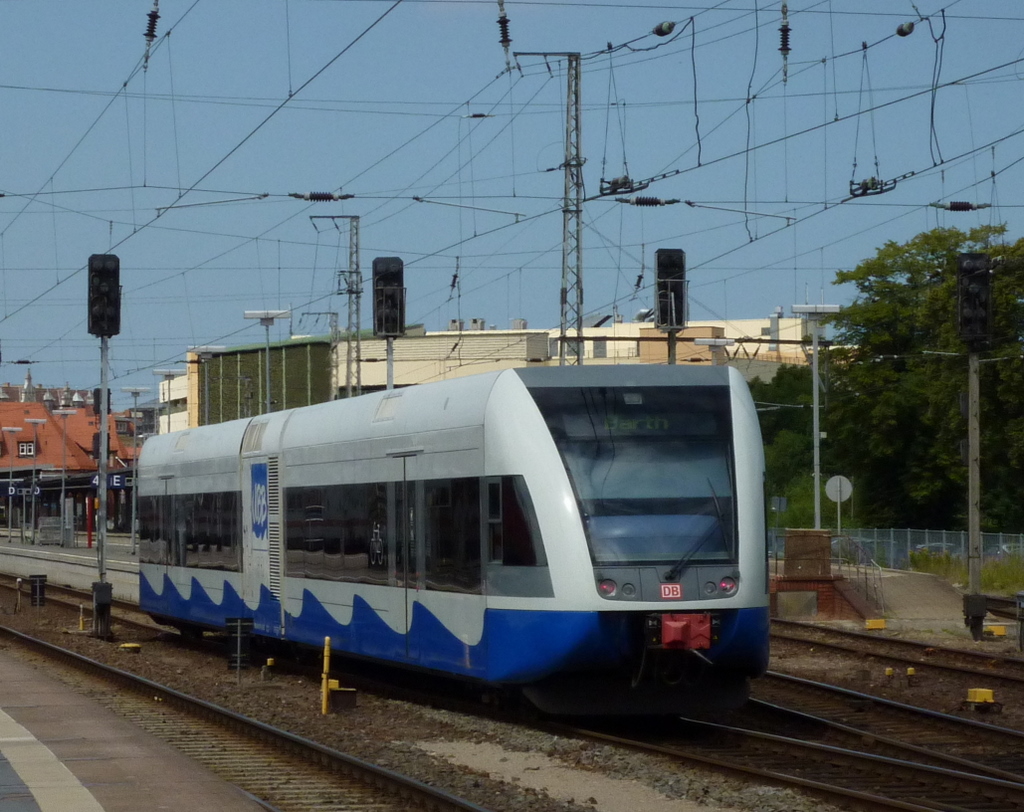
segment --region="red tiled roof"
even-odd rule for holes
[[[98,416],[94,415],[91,408],[80,408],[66,417],[52,414],[42,403],[0,403],[0,427],[19,427],[23,430],[15,434],[3,432],[0,460],[0,472],[11,467],[13,454],[13,465],[15,470],[32,468],[32,457],[17,457],[18,443],[33,440],[33,428],[37,428],[38,446],[35,462],[36,467],[60,470],[65,460],[64,443],[65,419],[67,435],[66,463],[68,471],[95,471],[98,465],[91,455],[93,434],[99,429]],[[109,416],[110,445],[113,455],[126,461],[131,455],[130,443],[126,446],[117,435],[114,417]],[[35,427],[25,419],[43,419],[47,421]]]

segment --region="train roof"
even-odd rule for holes
[[[396,437],[482,425],[492,390],[501,376],[516,376],[526,388],[611,386],[727,386],[743,380],[737,371],[727,367],[655,366],[656,365],[624,365],[516,368],[384,391],[152,437],[147,440],[140,455],[143,467],[165,464],[185,465],[221,459],[226,467],[244,451],[277,453],[285,448],[307,447],[333,443],[372,440],[379,437]],[[249,426],[262,427],[247,437],[259,436],[253,447],[245,447]],[[203,470],[213,473],[207,464]]]

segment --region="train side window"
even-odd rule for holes
[[[426,583],[429,589],[475,593],[480,593],[482,586],[480,551],[480,499],[479,480],[474,477],[448,480],[433,480],[424,482],[425,523]]]
[[[381,584],[388,581],[387,538],[388,527],[387,504],[387,486],[383,483],[343,485],[338,490],[337,510],[336,514],[341,536],[343,568],[342,580]]]
[[[241,570],[241,501],[239,492],[217,492],[213,493],[149,496],[139,497],[139,514],[140,562],[144,563],[237,571]]]
[[[546,566],[546,558],[541,540],[538,522],[524,478],[520,475],[486,479],[487,497],[487,527],[490,561],[508,566]]]
[[[529,492],[523,476],[504,476],[501,482],[503,512],[503,564],[511,566],[545,566],[547,562],[540,536],[539,526]]]
[[[503,562],[503,552],[502,489],[500,479],[487,479],[486,484],[487,508],[487,536],[490,562]]]

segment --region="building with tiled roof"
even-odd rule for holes
[[[91,406],[51,410],[49,401],[0,401],[0,509],[0,531],[10,531],[15,538],[31,537],[31,524],[39,526],[41,517],[61,516],[61,492],[68,501],[65,507],[69,527],[84,529],[90,523],[98,464],[93,437],[99,433],[100,423]],[[108,430],[110,434],[110,455],[107,468],[111,473],[126,472],[134,459],[130,416],[110,415]],[[123,491],[109,494],[111,514],[118,524],[123,524],[127,504]]]

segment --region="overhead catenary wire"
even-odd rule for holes
[[[286,246],[288,243],[288,241],[286,241]],[[186,205],[188,205],[187,203]],[[777,21],[777,18],[776,19]]]

